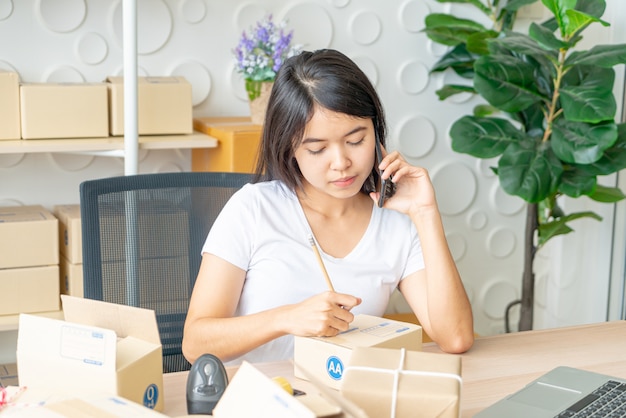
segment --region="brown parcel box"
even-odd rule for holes
[[[117,395],[162,412],[164,406],[162,362],[162,349],[154,311],[140,308],[63,295],[61,295],[65,321],[24,314],[20,315],[18,330],[17,359],[19,384],[37,390],[48,390],[53,387],[56,394],[84,395],[101,394]]]
[[[0,69],[0,140],[17,140],[21,138],[20,121],[19,90],[19,75],[14,72],[4,71]]]
[[[193,110],[191,86],[184,77],[138,77],[138,135],[189,134],[193,133]],[[124,91],[123,77],[108,77],[110,125],[110,134],[115,136],[124,135]]]
[[[358,347],[354,349],[348,365],[345,370],[340,393],[364,410],[370,417],[383,418],[429,418],[433,417],[450,418],[458,418],[460,409],[460,396],[462,384],[461,373],[461,355],[429,353],[394,349]]]
[[[108,137],[107,87],[105,83],[23,83],[20,87],[21,113],[21,134],[23,139],[72,138]]]
[[[0,207],[0,269],[52,265],[59,265],[58,219],[53,214],[40,205],[24,206]]]
[[[53,209],[53,214],[59,219],[59,243],[60,253],[66,257],[70,263],[77,264],[82,264],[82,236],[81,227],[80,204],[69,204],[67,205],[56,205]]]
[[[321,382],[334,389],[339,389],[341,384],[343,371],[349,361],[352,350],[356,347],[371,347],[404,348],[411,350],[422,350],[422,330],[419,325],[386,319],[374,316],[358,314],[350,325],[350,329],[334,337],[294,337],[294,375],[299,378],[307,379],[301,370],[303,368]]]
[[[80,297],[84,297],[83,268],[83,264],[78,264],[70,263],[65,256],[61,256],[60,259],[59,269],[60,275],[60,293],[72,296]]]
[[[21,313],[29,313],[59,311],[59,265],[49,265],[51,266],[29,267],[5,269],[0,269],[0,315],[13,315]]]

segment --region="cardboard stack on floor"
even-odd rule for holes
[[[32,313],[56,311],[60,310],[58,220],[52,213],[39,204],[29,206],[20,206],[0,207],[0,290],[0,315],[15,315],[21,313]]]
[[[60,276],[60,293],[78,297],[83,297],[83,276],[82,253],[82,237],[80,211],[80,205],[76,204],[71,204],[67,205],[57,205],[53,208],[53,212],[59,221],[59,244],[60,254],[59,258]]]

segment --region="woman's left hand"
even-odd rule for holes
[[[398,151],[394,151],[385,155],[378,169],[381,170],[383,179],[394,182],[396,187],[394,195],[385,201],[384,207],[408,214],[416,213],[425,209],[433,209],[438,210],[434,189],[427,170],[421,167],[416,167],[409,164]],[[378,200],[379,192],[373,192],[369,194],[376,203]]]

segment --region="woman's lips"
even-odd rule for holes
[[[332,181],[332,185],[333,184],[338,187],[342,188],[351,186],[354,182],[356,178],[356,176],[351,177],[343,178]]]

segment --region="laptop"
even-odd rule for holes
[[[626,416],[626,379],[619,378],[569,367],[561,366],[548,372],[518,391],[504,398],[474,416],[477,418],[512,418],[575,417],[589,417]]]

